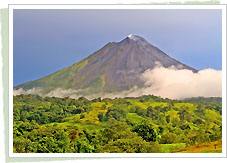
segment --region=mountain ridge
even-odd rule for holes
[[[87,94],[103,92],[114,92],[131,89],[133,87],[144,87],[144,81],[140,80],[140,75],[148,69],[152,69],[159,64],[165,68],[174,67],[177,69],[187,69],[196,72],[198,71],[172,58],[158,48],[154,46],[140,36],[130,34],[130,35],[125,38],[119,42],[110,42],[105,45],[100,49],[96,51],[89,56],[71,65],[39,79],[24,83],[14,87],[15,91],[21,88],[24,90],[27,90],[35,88],[39,88],[43,89],[41,93],[47,93],[57,88],[79,90],[86,90],[82,91],[85,95]]]

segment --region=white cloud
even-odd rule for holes
[[[136,97],[144,95],[151,95],[151,94],[165,98],[176,99],[181,99],[191,97],[196,97],[200,96],[207,97],[221,97],[222,93],[222,71],[218,70],[210,69],[206,69],[202,70],[197,73],[194,73],[190,70],[185,69],[181,70],[175,69],[174,67],[168,68],[158,66],[151,70],[147,69],[139,78],[145,82],[144,88],[139,88],[135,87],[129,90],[113,93],[102,93],[102,92],[95,94],[87,95],[86,98],[93,99],[99,97],[106,98],[106,97],[110,98],[121,97],[121,98],[126,97]],[[21,88],[14,91],[14,95],[23,94],[37,94],[45,96],[49,96],[64,97],[69,96],[72,98],[77,98],[85,95],[81,94],[86,90],[79,90],[67,89],[58,88],[44,95],[42,93],[42,88],[35,88],[25,91]]]
[[[174,99],[178,99],[190,97],[196,97],[200,96],[207,97],[221,97],[222,93],[222,71],[218,70],[210,69],[206,69],[202,70],[197,73],[193,73],[192,71],[184,69],[185,70],[178,70],[174,68],[157,67],[152,70],[147,70],[141,75],[141,79],[145,82],[145,88],[140,89],[140,93],[145,94],[152,94],[163,97],[168,98]]]
[[[21,88],[17,89],[19,90],[13,90],[13,95],[17,96],[15,95],[26,94],[40,94],[42,90],[41,88],[33,88],[28,90],[24,90]]]
[[[80,90],[66,89],[58,88],[46,94],[45,96],[49,96],[52,97],[53,96],[58,97],[62,97],[71,96],[79,91]]]

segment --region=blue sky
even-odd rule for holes
[[[14,45],[13,49],[14,61],[14,86],[22,83],[40,78],[68,66],[85,58],[105,45],[106,43],[114,41],[120,41],[132,33],[143,37],[152,44],[179,61],[192,67],[199,70],[207,68],[211,68],[221,70],[222,66],[222,57],[221,50],[222,46],[221,19],[221,10],[194,10],[190,9],[186,10],[159,10],[161,9],[151,10],[27,10],[18,9],[14,11]]]

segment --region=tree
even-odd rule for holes
[[[80,153],[91,153],[95,151],[95,149],[96,143],[95,145],[94,140],[95,136],[85,130],[81,131],[80,130],[79,136],[75,144],[75,151],[73,152]]]
[[[16,153],[25,153],[36,152],[36,149],[35,151],[32,143],[31,140],[23,138],[24,137],[15,137],[13,140],[13,151]]]
[[[136,112],[139,116],[146,117],[147,111],[146,109],[142,109],[141,107],[136,106],[135,109],[136,107],[135,114]]]
[[[153,116],[155,116],[155,111],[153,107],[151,106],[150,105],[147,109],[146,117],[147,116],[148,117],[152,117],[150,118],[154,119]]]
[[[96,152],[105,153],[156,153],[161,152],[160,149],[160,145],[159,145],[156,143],[152,143],[144,141],[140,136],[136,136],[136,135],[132,138],[128,138],[118,139],[115,141],[110,141],[106,144],[97,148]]]
[[[170,123],[170,115],[167,115],[166,118],[166,122],[169,123]]]
[[[177,135],[171,132],[166,132],[161,135],[160,143],[163,144],[170,144],[175,143],[176,139],[177,139]]]
[[[134,127],[132,131],[135,132],[145,140],[145,141],[150,142],[155,142],[157,137],[157,133],[153,126],[148,120],[145,120],[140,123],[134,126]]]
[[[99,121],[102,122],[104,117],[102,112],[101,111],[98,115]]]
[[[75,144],[78,139],[79,131],[77,130],[72,129],[71,134],[70,132],[69,137],[73,143],[73,154],[75,150]]]
[[[101,153],[105,152],[110,153],[139,153],[144,152],[142,153],[155,152],[160,152],[159,145],[153,142],[146,142],[140,135],[139,137],[137,133],[131,131],[130,127],[124,122],[115,122],[101,132],[96,138],[96,144],[98,144],[97,148],[95,152],[101,152]]]
[[[105,117],[107,117],[105,119],[107,120],[111,118],[113,118],[118,121],[119,121],[125,118],[126,117],[126,113],[124,109],[117,107],[110,107],[106,113]]]

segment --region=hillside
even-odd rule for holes
[[[41,97],[37,95],[19,95],[14,97],[14,102],[13,117],[14,121],[13,128],[13,134],[14,152],[19,153],[115,153],[153,153],[160,152],[164,153],[177,152],[191,152],[195,151],[204,153],[207,152],[221,152],[222,123],[221,108],[221,103],[213,101],[208,98],[203,98],[204,103],[200,104],[160,98],[156,96],[143,96],[135,98],[118,98],[112,99],[106,98],[104,99],[98,98],[91,100],[81,97],[77,99],[49,97]]]

